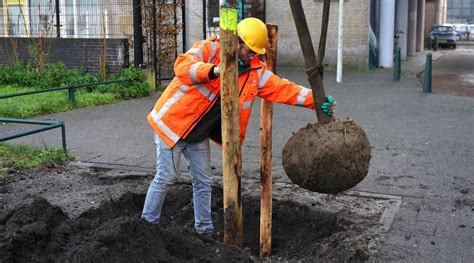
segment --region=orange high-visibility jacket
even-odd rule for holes
[[[219,53],[220,41],[216,36],[196,42],[191,49],[177,58],[174,67],[175,77],[164,91],[147,117],[148,123],[161,139],[165,141],[169,147],[173,147],[180,138],[185,138],[189,133],[220,97],[220,79],[209,80],[209,71],[220,63],[220,57]],[[313,98],[311,90],[279,77],[267,69],[265,64],[256,55],[250,64],[250,70],[240,75],[238,79],[240,115],[240,139],[242,144],[245,137],[246,130],[255,96],[259,96],[269,101],[310,108],[314,109]]]

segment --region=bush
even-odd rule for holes
[[[0,66],[0,84],[12,84],[24,87],[31,87],[37,89],[46,89],[54,87],[92,83],[99,82],[98,77],[81,70],[74,69],[70,71],[62,62],[46,65],[46,71],[42,74],[30,64],[20,62],[13,65]],[[109,80],[127,80],[126,82],[113,84],[94,86],[85,88],[85,92],[113,93],[118,99],[127,99],[141,97],[148,95],[150,91],[150,87],[146,81],[143,71],[133,67],[124,69],[119,75],[111,75]]]
[[[145,76],[142,70],[138,69],[134,67],[130,67],[123,70],[120,75],[111,75],[109,80],[127,80],[126,82],[122,82],[114,84],[111,84],[111,87],[108,87],[110,91],[115,93],[121,99],[127,99],[140,97],[147,96],[150,92],[150,88],[149,84],[145,80]]]

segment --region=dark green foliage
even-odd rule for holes
[[[150,91],[150,87],[146,81],[142,70],[133,67],[125,69],[120,74],[111,76],[107,81],[122,80],[128,81],[109,84],[94,85],[99,81],[97,77],[82,70],[69,70],[63,63],[51,64],[47,64],[42,74],[30,64],[22,63],[18,63],[13,65],[0,65],[0,94],[12,94],[26,92],[39,89],[47,89],[55,87],[63,87],[71,85],[93,84],[90,86],[75,89],[75,107],[85,107],[113,103],[121,99],[127,99],[141,97],[148,95]],[[68,92],[63,90],[16,97],[3,100],[0,101],[0,116],[12,118],[26,118],[46,114],[71,110],[68,98]]]
[[[0,65],[0,84],[12,84],[24,87],[32,87],[36,89],[44,89],[72,84],[81,84],[93,82],[97,82],[97,77],[79,70],[69,70],[63,63],[47,64],[45,73],[40,73],[37,69],[28,64],[21,62],[11,65]]]
[[[31,87],[35,89],[48,89],[48,88],[99,82],[98,77],[81,70],[74,69],[72,70],[68,69],[63,63],[47,64],[45,72],[41,73],[34,67],[30,64],[20,62],[13,65],[0,65],[0,84],[10,84],[22,87]],[[150,90],[149,84],[145,82],[145,78],[143,72],[139,69],[132,67],[123,70],[120,75],[111,75],[108,80],[128,80],[128,82],[95,86],[80,89],[84,92],[89,92],[112,93],[119,99],[125,99],[141,97],[148,95]]]
[[[146,81],[145,83],[145,77],[143,71],[134,67],[130,67],[123,70],[120,75],[111,75],[109,80],[127,80],[126,82],[122,82],[113,84],[109,88],[109,92],[113,92],[121,99],[125,99],[136,98],[146,96],[150,93],[150,87]]]

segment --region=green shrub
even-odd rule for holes
[[[13,65],[0,65],[0,94],[8,94],[26,92],[37,89],[45,89],[55,87],[93,83],[99,82],[98,77],[79,69],[69,70],[63,63],[47,64],[45,68],[45,73],[41,74],[33,65],[20,62]],[[127,99],[141,97],[148,95],[150,91],[150,87],[145,80],[144,72],[140,69],[132,67],[124,69],[119,75],[111,75],[109,80],[126,80],[128,81],[118,83],[98,85],[76,89],[76,107],[84,107],[112,103],[120,99]],[[34,116],[66,111],[70,110],[68,100],[68,91],[55,91],[50,92],[11,98],[1,100],[0,107],[0,116],[14,118],[26,118]]]
[[[129,81],[112,84],[108,87],[109,91],[114,93],[121,99],[127,99],[140,97],[147,96],[150,92],[150,88],[149,84],[145,80],[145,76],[143,71],[134,67],[130,67],[123,70],[120,75],[111,75],[109,80],[127,80]]]

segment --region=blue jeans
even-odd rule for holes
[[[168,187],[173,184],[182,153],[188,164],[188,168],[192,177],[193,193],[193,201],[195,221],[195,228],[198,234],[209,233],[213,233],[213,227],[211,215],[211,180],[210,157],[210,151],[209,138],[197,143],[186,143],[185,141],[179,140],[173,148],[169,148],[166,143],[155,134],[155,142],[157,153],[157,157],[156,174],[148,189],[142,213],[142,218],[147,221],[153,223],[158,223]]]

